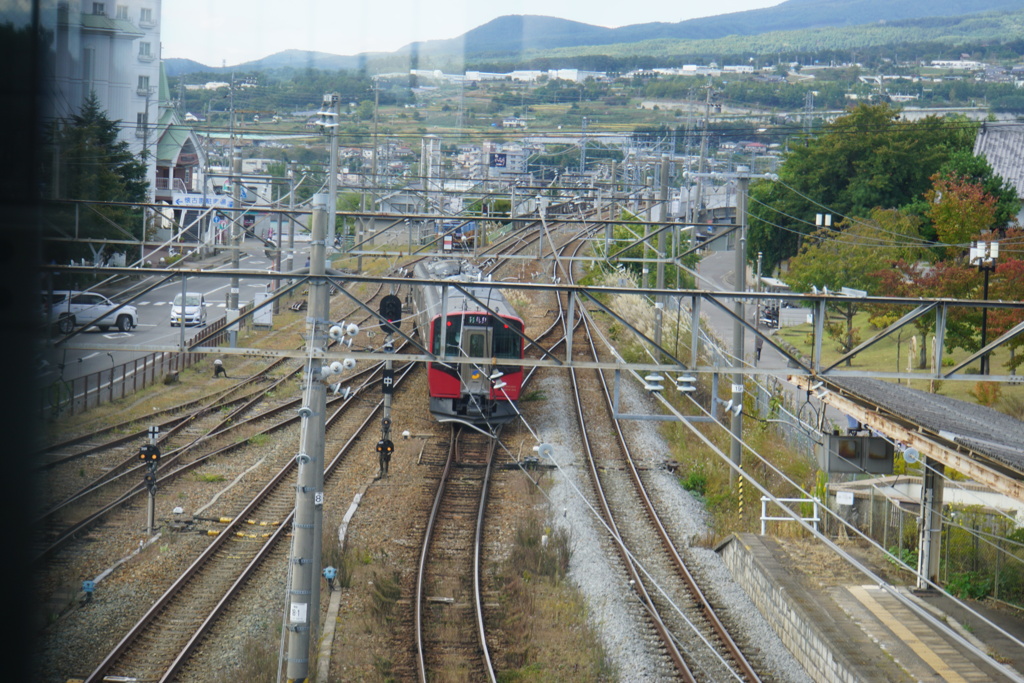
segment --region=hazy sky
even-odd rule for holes
[[[439,3],[420,0],[366,0],[356,3],[333,0],[287,0],[279,3],[266,0],[167,0],[163,1],[161,35],[164,58],[176,57],[193,59],[208,66],[235,65],[291,48],[347,55],[373,51],[390,52],[415,41],[454,38],[499,16],[514,14],[544,15],[609,27],[659,21],[670,22],[778,5],[783,0],[722,0],[712,3],[659,0],[632,2],[581,0],[516,0],[501,3],[476,0],[448,0]]]

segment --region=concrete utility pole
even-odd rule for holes
[[[701,222],[702,218],[700,212],[703,195],[703,175],[705,172],[705,160],[707,155],[709,122],[712,93],[710,81],[706,88],[706,96],[704,116],[701,123],[702,128],[701,133],[701,142],[698,162],[697,179],[697,194],[696,203],[693,208],[692,216],[692,220]]]
[[[240,266],[240,248],[242,237],[242,231],[239,224],[244,220],[241,210],[241,181],[242,163],[240,151],[236,145],[232,152],[232,174],[231,178],[233,207],[235,210],[230,224],[231,228],[231,269],[237,272]],[[239,318],[239,297],[240,287],[238,275],[233,275],[230,281],[227,303],[226,318],[229,325]],[[238,325],[231,325],[228,332],[230,348],[237,348]]]
[[[287,681],[297,683],[306,682],[309,672],[311,637],[319,618],[320,521],[322,523],[326,388],[321,379],[322,358],[307,360],[304,405],[300,410],[302,425],[300,453],[295,457],[299,467],[291,550],[289,560],[292,569],[289,597]],[[309,289],[308,350],[325,347],[329,325],[329,299],[325,279],[325,244],[328,197],[321,193],[314,196],[310,250],[310,274],[312,278]]]

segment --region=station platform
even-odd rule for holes
[[[982,620],[978,614],[1024,643],[1024,612],[990,601],[957,601],[942,593],[913,591],[913,586],[899,584],[908,578],[894,566],[874,560],[870,551],[851,543],[842,547],[901,594],[960,636],[951,636],[817,541],[739,534],[726,539],[717,549],[733,574],[809,675],[816,681],[921,682],[1024,681],[1024,648]]]

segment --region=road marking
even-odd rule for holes
[[[99,352],[94,352],[94,353],[81,357],[82,362],[83,361],[88,360],[99,355]]]
[[[128,332],[118,332],[116,333],[107,333],[103,335],[106,338],[114,340],[117,339],[127,338],[131,336]]]

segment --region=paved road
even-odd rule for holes
[[[705,279],[698,281],[698,288],[715,290],[736,291],[735,264],[735,251],[710,252],[703,258],[698,267],[698,273]],[[747,364],[761,368],[783,370],[788,367],[788,359],[765,343],[759,362],[755,360],[754,343],[755,335],[747,329],[744,339],[744,357]],[[729,351],[733,348],[734,323],[725,313],[712,306],[704,306],[702,312],[710,320],[712,328],[722,343],[723,348]],[[826,407],[826,419],[844,428],[848,425],[846,415],[831,407]],[[807,398],[805,393],[793,385],[783,382],[788,397],[794,404],[804,402]],[[746,306],[746,319],[752,322],[756,313],[756,306]],[[753,275],[748,272],[747,277],[748,284],[753,282]],[[811,400],[817,406],[819,402]]]
[[[133,302],[138,311],[139,324],[136,329],[125,333],[114,331],[102,332],[95,328],[86,329],[69,341],[71,347],[95,347],[89,349],[57,347],[44,348],[40,353],[41,366],[37,377],[42,386],[62,376],[67,381],[86,375],[106,370],[147,354],[119,350],[120,345],[175,345],[195,334],[195,328],[171,327],[170,322],[170,306],[174,296],[180,293],[182,286],[179,279],[152,290]],[[212,323],[225,316],[230,277],[226,275],[222,278],[193,278],[186,283],[188,291],[205,293],[208,304],[208,323]],[[251,239],[244,242],[239,260],[241,269],[270,269],[273,264],[264,254],[261,243]],[[240,283],[239,302],[243,305],[253,300],[255,294],[266,291],[267,280],[244,279]],[[221,256],[195,263],[191,266],[216,271],[230,268],[227,252],[222,250]],[[99,289],[114,301],[123,302],[128,300],[116,286]]]

